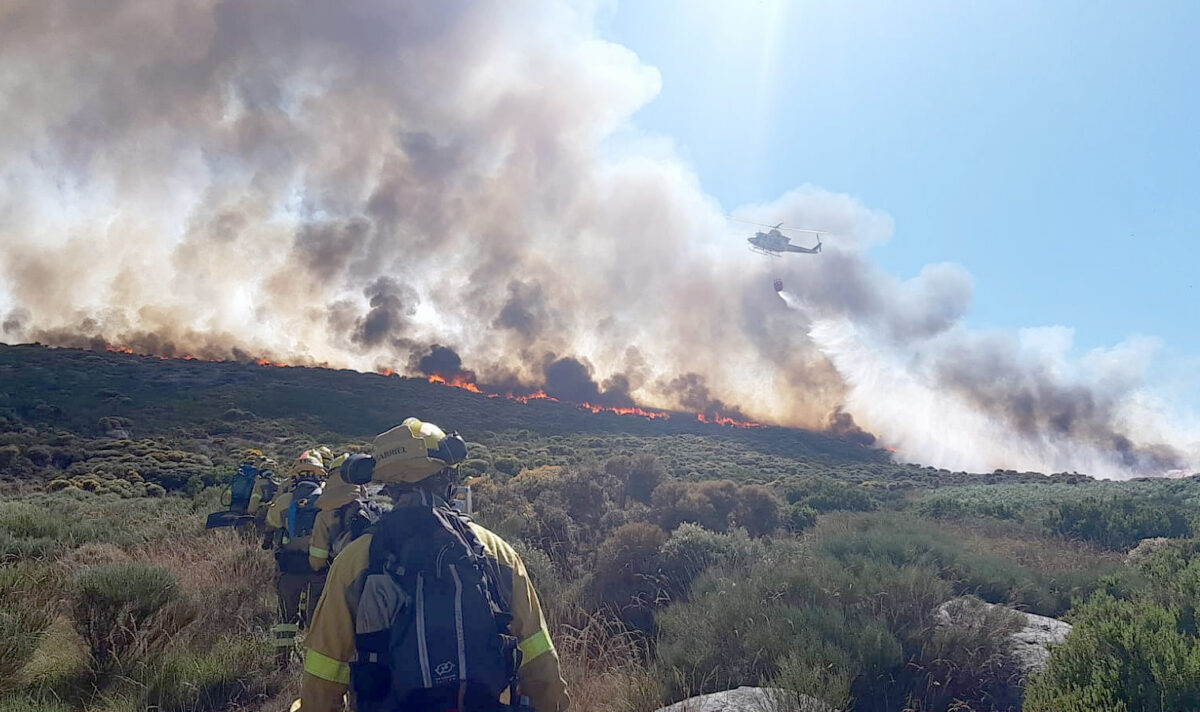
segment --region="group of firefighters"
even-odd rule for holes
[[[528,710],[560,712],[569,706],[566,688],[535,589],[519,556],[504,540],[469,519],[469,507],[454,499],[459,487],[457,464],[466,457],[465,441],[433,424],[411,418],[374,438],[374,454],[337,454],[325,446],[307,449],[284,468],[258,450],[248,450],[231,484],[229,506],[228,521],[275,553],[278,617],[270,632],[279,666],[288,667],[303,630],[304,672],[299,708],[306,712],[397,710]]]

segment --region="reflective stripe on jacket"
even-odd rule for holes
[[[368,565],[371,534],[366,534],[353,542],[333,560],[324,591],[316,610],[305,643],[307,650],[302,688],[303,711],[308,712],[330,712],[341,709],[342,698],[350,679],[349,664],[355,654],[355,624],[357,601],[363,573]],[[521,558],[501,537],[472,522],[471,527],[479,538],[489,556],[497,560],[505,580],[500,582],[503,596],[511,602],[513,618],[509,632],[518,638],[524,655],[519,673],[521,694],[530,697],[536,712],[563,712],[569,708],[569,699],[559,665],[559,659],[548,632],[538,598]]]

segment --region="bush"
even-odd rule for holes
[[[813,562],[758,567],[750,576],[726,575],[719,569],[711,569],[695,581],[689,601],[670,606],[657,617],[660,630],[657,671],[667,686],[670,699],[793,677],[799,668],[832,670],[834,681],[863,674],[873,680],[903,662],[901,643],[878,621],[842,606],[835,597],[846,577]]]
[[[764,494],[755,484],[741,487],[729,480],[721,480],[692,483],[679,480],[668,480],[657,487],[651,497],[652,506],[656,510],[662,527],[669,531],[686,522],[698,524],[711,531],[726,531],[736,518],[735,511],[743,501],[743,492],[752,487],[745,500],[746,504],[741,513],[743,517],[750,518],[754,516],[754,507],[761,507],[760,514],[769,518],[764,524],[778,526],[778,512],[776,503],[773,519],[770,511],[773,498],[769,493]]]
[[[140,627],[169,603],[179,597],[179,585],[174,575],[168,568],[137,562],[120,562],[100,565],[85,569],[76,577],[74,584],[74,616],[80,632],[89,643],[94,659],[101,665],[114,663],[138,635]]]
[[[686,523],[679,526],[661,547],[658,560],[662,586],[673,599],[684,599],[694,579],[710,567],[719,564],[747,568],[762,557],[764,549],[761,543],[751,540],[744,530],[736,529],[727,534],[712,532],[694,524]]]
[[[613,532],[601,545],[596,553],[595,586],[598,602],[613,605],[619,609],[644,607],[652,605],[656,602],[659,585],[656,579],[658,553],[668,537],[661,529],[653,525],[644,523],[631,523],[622,526]]]
[[[800,503],[796,503],[789,506],[787,512],[787,525],[790,530],[794,532],[800,532],[810,528],[815,525],[819,513],[809,505]]]
[[[1130,712],[1166,712],[1200,708],[1200,647],[1194,634],[1182,631],[1179,611],[1144,601],[1139,602],[1119,600],[1105,593],[1097,593],[1070,614],[1074,629],[1064,644],[1053,649],[1045,672],[1035,677],[1027,688],[1025,709],[1031,712],[1089,712],[1100,709],[1123,710]]]
[[[1081,501],[1061,503],[1047,518],[1045,523],[1050,530],[1060,535],[1092,542],[1111,549],[1123,549],[1133,547],[1142,539],[1157,537],[1186,537],[1192,534],[1191,523],[1182,509],[1175,504],[1156,500],[1109,499],[1103,500],[1089,498]]]
[[[496,470],[505,474],[514,476],[519,473],[522,467],[521,461],[513,457],[506,456],[497,458],[493,464]]]
[[[780,502],[769,488],[761,485],[747,485],[740,488],[737,493],[738,500],[732,515],[733,521],[753,536],[761,536],[775,531],[780,525]]]
[[[654,489],[665,479],[665,472],[657,457],[648,453],[642,453],[631,458],[626,483],[627,493],[630,498],[643,503],[649,503]]]
[[[862,487],[823,477],[810,477],[787,480],[780,488],[788,504],[804,504],[821,513],[839,510],[858,511],[868,511],[875,508],[876,503],[869,493]]]

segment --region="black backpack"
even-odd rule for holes
[[[364,499],[357,499],[339,508],[338,513],[338,529],[335,536],[330,541],[329,555],[331,559],[335,557],[353,541],[365,534],[377,521],[381,515],[381,508],[374,503]]]
[[[357,661],[351,664],[351,677],[359,712],[405,711],[490,712],[515,708],[500,704],[499,698],[506,689],[514,702],[520,658],[517,638],[509,634],[510,604],[500,596],[500,570],[496,561],[486,556],[481,542],[468,525],[469,519],[450,508],[445,502],[399,507],[381,516],[375,527],[356,617]]]

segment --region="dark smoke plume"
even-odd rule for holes
[[[688,373],[672,379],[666,389],[673,394],[684,408],[700,414],[709,420],[714,420],[719,417],[730,418],[740,421],[752,420],[738,408],[727,404],[712,396],[702,375],[694,373]]]
[[[844,411],[840,405],[831,413],[829,423],[828,432],[832,435],[846,441],[866,447],[874,445],[877,439],[874,435],[863,430],[856,424],[852,415]]]
[[[427,376],[437,375],[448,380],[455,379],[462,379],[474,383],[476,379],[475,373],[463,368],[462,359],[452,348],[437,344],[433,344],[430,348],[428,353],[416,360],[415,370]]]
[[[367,298],[370,310],[358,323],[354,338],[357,343],[368,347],[377,346],[383,343],[390,337],[401,334],[408,324],[408,318],[413,315],[420,300],[415,290],[389,277],[380,277],[362,291]]]
[[[544,389],[549,396],[570,402],[619,407],[631,407],[635,404],[628,392],[628,380],[623,376],[618,375],[608,380],[603,388],[593,380],[591,367],[577,359],[566,357],[555,359],[551,357],[544,367]]]

